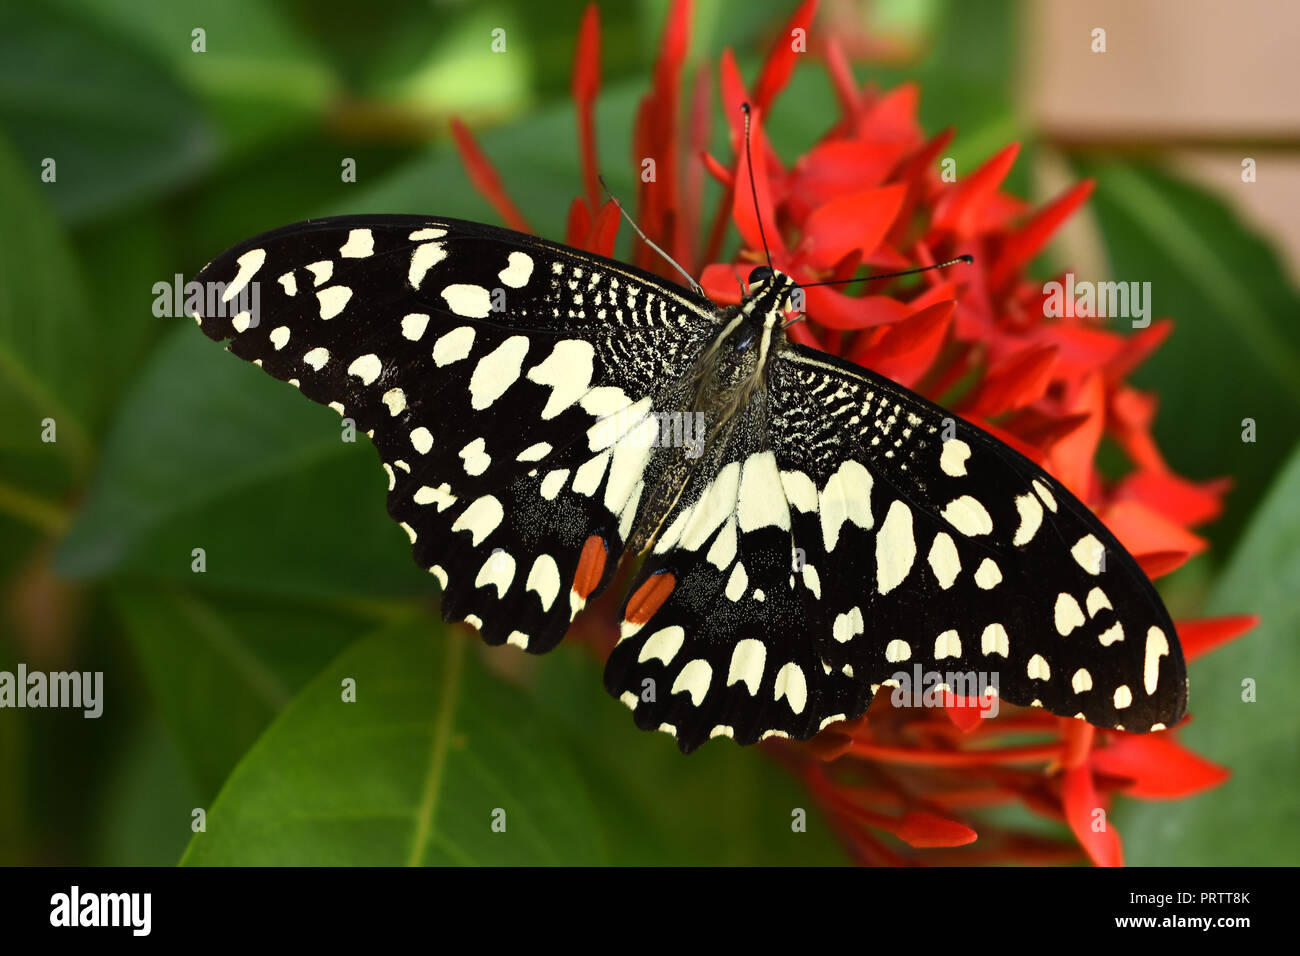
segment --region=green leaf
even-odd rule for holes
[[[167,85],[180,84],[206,106],[202,114],[211,117],[220,130],[222,147],[236,153],[244,153],[321,117],[337,93],[338,81],[317,50],[303,39],[303,30],[280,5],[251,0],[194,0],[180,5],[169,0],[135,0],[129,4],[111,0],[56,0],[72,16],[95,25],[113,37],[113,45],[128,45],[147,52],[148,57],[168,67]],[[203,29],[205,50],[196,52],[193,30]]]
[[[385,479],[372,446],[362,433],[354,443],[343,442],[339,419],[332,412],[305,400],[295,389],[228,355],[187,322],[167,339],[118,409],[89,498],[55,559],[60,574],[75,578],[114,574],[194,583],[193,548],[204,548],[203,586],[337,601],[355,596],[433,595],[434,582],[411,563],[407,538],[385,513]]]
[[[25,165],[0,138],[0,207],[13,228],[0,230],[0,406],[7,410],[0,418],[0,451],[26,458],[63,457],[75,470],[87,466],[91,453],[87,424],[92,416],[97,377],[94,347],[102,332],[95,327],[96,316],[88,309],[74,261],[62,231],[40,190],[39,169],[33,165]],[[54,418],[58,442],[42,443],[42,420]]]
[[[97,801],[102,815],[98,829],[95,864],[101,866],[172,866],[181,858],[191,833],[192,810],[203,805],[203,798],[188,776],[179,754],[159,720],[154,717],[132,731],[122,752],[116,755]]]
[[[213,796],[243,753],[298,690],[347,645],[361,629],[361,619],[327,607],[298,605],[280,600],[258,600],[245,595],[225,600],[181,588],[122,588],[115,590],[113,603],[132,643],[151,694],[178,747],[194,786],[205,799]]]
[[[214,158],[216,141],[196,101],[185,93],[167,69],[140,48],[52,4],[6,4],[0,11],[0,122],[24,158],[25,179],[36,179],[47,159],[56,162],[57,179],[46,187],[51,201],[66,219],[83,220],[142,197],[155,195],[193,176]]]
[[[1197,479],[1231,475],[1235,483],[1224,518],[1206,532],[1218,546],[1231,542],[1300,435],[1300,327],[1292,319],[1300,313],[1300,296],[1287,278],[1276,252],[1223,202],[1200,189],[1152,168],[1114,161],[1081,162],[1082,171],[1098,180],[1092,205],[1101,228],[1114,280],[1150,282],[1154,317],[1173,317],[1174,334],[1134,376],[1135,383],[1160,395],[1160,414],[1155,423],[1155,437],[1176,470]],[[1257,421],[1258,443],[1240,441],[1245,418]]]
[[[462,634],[445,634],[428,618],[386,630],[354,646],[298,696],[237,767],[208,814],[206,833],[196,834],[182,862],[206,865],[591,864],[602,858],[596,811],[568,756],[534,719],[522,694],[485,675],[472,659],[470,640]],[[344,679],[355,680],[356,702],[343,701]],[[493,819],[504,820],[504,832],[494,832]]]
[[[586,647],[568,647],[545,657],[530,688],[534,711],[554,722],[562,731],[599,808],[614,862],[623,865],[818,865],[847,863],[845,853],[816,808],[809,791],[761,747],[741,747],[726,739],[713,740],[689,756],[683,756],[669,735],[639,731],[624,704],[607,695],[601,677],[601,666]],[[807,832],[792,830],[792,813],[797,809],[807,810]]]
[[[1232,770],[1233,777],[1218,789],[1176,804],[1126,804],[1118,820],[1129,861],[1139,865],[1295,865],[1300,844],[1300,816],[1296,811],[1295,791],[1300,784],[1300,712],[1295,705],[1295,688],[1300,681],[1300,582],[1300,449],[1298,445],[1252,520],[1206,609],[1210,615],[1256,613],[1262,618],[1258,628],[1190,665],[1190,707],[1195,719],[1179,736],[1181,744]],[[1243,682],[1249,679],[1256,684],[1257,702],[1243,702]]]
[[[585,648],[565,648],[539,660],[521,655],[513,647],[482,651],[476,641],[422,618],[385,631],[355,645],[295,699],[237,767],[209,813],[207,833],[196,836],[183,862],[194,864],[607,863],[731,864],[844,862],[825,827],[811,813],[808,833],[791,832],[791,810],[810,807],[809,794],[757,748],[740,749],[726,741],[684,758],[669,737],[637,731],[623,706],[604,693],[595,664]],[[343,678],[356,680],[356,703],[340,698]],[[491,831],[492,813],[505,810],[506,832]],[[510,684],[489,673],[484,664],[497,673],[513,672]]]

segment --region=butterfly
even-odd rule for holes
[[[623,263],[511,230],[435,216],[373,215],[308,220],[241,242],[208,264],[195,280],[218,293],[193,315],[205,335],[355,422],[373,440],[388,478],[388,511],[410,537],[413,559],[439,581],[444,619],[471,623],[488,643],[543,653],[558,645],[576,615],[611,582],[621,559],[641,561],[629,585],[603,681],[632,710],[637,727],[672,733],[684,753],[719,735],[747,745],[771,735],[806,740],[833,723],[861,716],[876,693],[916,674],[939,674],[948,690],[961,675],[986,674],[998,699],[1129,731],[1159,730],[1182,719],[1187,675],[1173,624],[1149,579],[1091,511],[1041,468],[984,431],[879,374],[790,340],[784,328],[796,282],[768,266],[753,270],[741,304],[720,308],[700,293]],[[255,309],[237,308],[256,287]]]

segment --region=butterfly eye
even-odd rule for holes
[[[766,281],[773,275],[773,271],[770,267],[764,266],[759,266],[752,270],[748,278],[748,284],[753,285]]]

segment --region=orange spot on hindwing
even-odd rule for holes
[[[607,558],[607,546],[601,535],[591,535],[584,543],[572,584],[572,592],[584,602],[599,585],[603,575]]]
[[[632,624],[643,625],[657,612],[672,592],[676,584],[675,576],[670,572],[665,571],[653,575],[642,584],[630,597],[627,604],[625,619]]]

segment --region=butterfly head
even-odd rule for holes
[[[789,276],[768,266],[760,266],[753,269],[748,278],[746,294],[741,304],[740,310],[748,325],[757,330],[784,325],[786,312],[792,308],[792,297],[799,288],[798,284]]]

